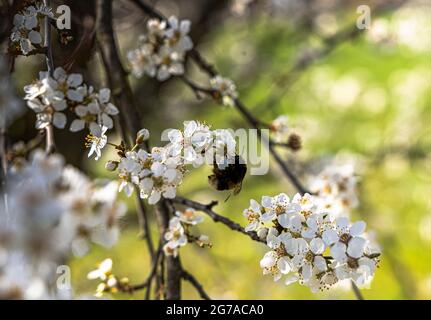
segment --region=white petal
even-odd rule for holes
[[[276,253],[273,251],[268,251],[260,261],[260,264],[261,268],[270,268],[275,265],[277,260]]]
[[[342,262],[344,262],[346,258],[346,246],[344,243],[338,242],[337,241],[332,247],[330,251],[331,256],[336,260]]]
[[[338,241],[338,235],[336,231],[331,229],[327,229],[329,230],[325,230],[322,235],[322,238],[326,245],[331,245]]]
[[[100,112],[100,108],[98,103],[97,102],[93,102],[89,104],[88,105],[88,109],[90,113],[94,114],[98,114]]]
[[[289,285],[299,280],[299,277],[296,275],[291,275],[287,277],[285,281],[285,284],[288,285]]]
[[[99,91],[99,101],[103,104],[108,103],[110,99],[111,93],[110,89],[106,88],[104,88]]]
[[[183,20],[182,22],[181,20],[180,27],[180,32],[183,34],[185,34],[189,33],[191,24],[190,20]]]
[[[322,271],[326,271],[327,269],[326,259],[321,256],[316,256],[314,259],[314,264],[318,270]]]
[[[77,132],[83,130],[85,126],[85,121],[80,119],[76,119],[71,123],[70,130],[72,132]]]
[[[290,272],[291,268],[289,262],[286,257],[282,257],[280,258],[279,258],[277,263],[277,267],[280,271],[281,273],[286,274]]]
[[[81,74],[73,73],[75,74],[70,74],[67,80],[67,84],[72,87],[76,87],[75,88],[82,84],[83,80],[83,78]]]
[[[59,100],[61,101],[56,101],[52,102],[52,105],[56,111],[62,111],[66,109],[67,108],[67,104],[65,100]]]
[[[265,208],[269,208],[271,207],[273,202],[272,201],[272,197],[267,196],[263,196],[262,199],[262,206]]]
[[[102,129],[101,126],[93,122],[90,125],[90,132],[95,136],[100,137],[102,133]]]
[[[27,30],[31,30],[37,27],[38,25],[38,20],[36,15],[26,15],[25,17],[25,21],[24,25]]]
[[[337,230],[344,232],[346,232],[348,228],[349,224],[349,219],[345,217],[340,217],[336,219]]]
[[[148,203],[151,205],[155,204],[160,200],[161,196],[160,192],[153,191],[151,195],[148,200]]]
[[[31,43],[36,44],[41,44],[42,42],[42,37],[40,33],[36,31],[32,30],[33,31],[30,31],[28,35],[28,39],[29,39]]]
[[[106,113],[110,115],[117,115],[119,112],[118,108],[114,105],[112,103],[108,103],[105,108],[104,111]]]
[[[72,101],[78,102],[82,102],[83,100],[83,96],[81,92],[77,90],[71,89],[70,88],[67,92],[67,98]]]
[[[312,273],[312,269],[311,264],[307,263],[305,263],[302,267],[302,271],[301,273],[304,280],[305,281],[309,280],[311,277]]]
[[[103,113],[102,116],[102,122],[103,126],[108,127],[106,128],[112,129],[113,127],[113,121],[107,114]]]
[[[251,199],[250,202],[250,208],[255,212],[260,212],[260,206],[258,202],[253,199]]]
[[[163,193],[163,197],[167,199],[172,199],[176,197],[176,189],[173,187],[169,187],[165,189]]]
[[[347,252],[350,257],[357,258],[361,257],[363,255],[366,243],[366,241],[364,238],[358,237],[354,237],[349,241],[347,249]]]
[[[65,126],[67,122],[67,118],[66,117],[63,113],[57,112],[55,112],[53,116],[53,125],[58,128],[61,129],[63,129]]]
[[[62,68],[61,67],[57,67],[54,71],[53,75],[56,80],[62,81],[66,80],[67,75],[66,71]]]
[[[288,214],[282,214],[278,216],[277,219],[279,223],[283,228],[287,228],[289,227],[289,223],[290,219],[289,220]]]
[[[87,115],[88,111],[89,111],[88,108],[82,105],[78,105],[75,109],[75,114],[79,116],[79,117],[83,117]]]
[[[350,235],[354,236],[358,236],[362,234],[365,230],[366,228],[366,223],[363,221],[358,221],[354,223],[353,223],[351,227],[350,228]]]
[[[322,239],[319,238],[315,238],[311,240],[310,245],[310,249],[313,253],[318,255],[322,254],[325,250],[325,245]]]

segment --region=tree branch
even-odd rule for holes
[[[112,0],[97,0],[96,36],[101,53],[103,62],[114,99],[121,110],[120,115],[121,126],[128,129],[130,141],[134,141],[136,135],[140,128],[140,117],[134,102],[131,88],[125,71],[121,62],[116,43],[112,24],[113,20],[112,13]],[[180,299],[181,295],[181,264],[179,258],[167,257],[166,261],[167,277],[167,288],[166,299]],[[158,222],[160,235],[164,235],[169,223],[169,209],[165,201],[161,201],[157,207],[156,214]],[[150,149],[147,143],[146,150]]]
[[[187,206],[203,212],[210,216],[214,222],[219,222],[223,224],[232,230],[237,231],[250,237],[252,240],[263,243],[267,243],[265,241],[259,238],[256,232],[247,232],[242,226],[226,217],[223,216],[213,211],[212,208],[218,204],[218,201],[214,201],[209,204],[205,205],[195,201],[181,197],[177,197],[171,200],[173,202]]]
[[[50,76],[52,76],[54,71],[54,65],[52,52],[51,39],[51,27],[49,17],[45,17],[44,22],[44,45],[46,49],[45,55],[46,59],[47,70]],[[48,124],[45,129],[46,133],[46,153],[51,154],[55,152],[56,148],[53,128],[52,124]],[[45,6],[50,6],[50,0],[43,0]]]
[[[195,288],[198,292],[202,299],[207,300],[211,300],[211,299],[205,291],[201,283],[191,274],[185,270],[183,268],[182,273],[182,278],[185,280],[190,282]]]

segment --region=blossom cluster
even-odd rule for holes
[[[89,249],[89,243],[93,242],[108,247],[112,246],[118,239],[119,231],[118,221],[126,210],[125,205],[117,201],[117,182],[112,182],[99,185],[92,182],[78,170],[64,164],[63,157],[56,155],[46,156],[42,150],[36,150],[28,163],[21,162],[21,166],[13,168],[8,179],[8,187],[6,191],[8,198],[7,206],[0,208],[0,297],[7,297],[11,290],[25,298],[35,297],[25,294],[34,280],[38,285],[38,297],[43,298],[48,293],[52,278],[56,273],[55,269],[69,252],[82,257]],[[32,280],[21,279],[9,267],[15,263],[21,265],[20,270]]]
[[[319,197],[317,197],[320,208],[329,212],[335,217],[348,215],[350,210],[358,206],[359,202],[357,194],[357,179],[354,173],[354,168],[353,164],[346,164],[342,165],[332,164],[323,169],[318,175],[313,176],[310,180],[310,190]]]
[[[250,200],[250,207],[244,211],[244,215],[249,221],[245,231],[256,231],[259,236],[266,241],[267,245],[270,249],[259,262],[264,274],[272,275],[276,282],[286,274],[285,284],[290,284],[297,281],[309,287],[313,292],[329,288],[341,280],[350,279],[360,286],[367,284],[372,278],[377,267],[380,250],[367,236],[365,232],[366,224],[362,220],[351,224],[347,217],[339,217],[334,220],[329,212],[320,210],[315,197],[308,194],[296,194],[291,200],[286,194],[282,193],[273,197],[263,196],[260,204],[254,200]]]
[[[137,142],[142,142],[129,151],[124,150],[120,153],[121,157],[120,161],[109,161],[106,166],[110,170],[118,170],[121,183],[119,189],[130,196],[136,186],[140,190],[140,197],[148,200],[149,204],[155,204],[162,198],[173,199],[176,195],[176,190],[180,185],[190,165],[196,168],[206,163],[212,164],[217,163],[221,168],[235,161],[236,149],[236,142],[230,131],[224,129],[212,130],[208,125],[195,121],[185,121],[183,130],[172,129],[168,131],[167,136],[169,143],[163,147],[155,147],[148,151],[142,147],[143,137],[148,138],[148,132],[145,128],[138,133]]]
[[[111,98],[111,94],[110,90],[105,88],[96,93],[93,87],[84,83],[82,75],[77,73],[67,74],[65,70],[60,67],[54,70],[52,76],[47,72],[40,72],[38,80],[32,84],[25,86],[24,90],[26,94],[24,98],[27,102],[28,107],[34,111],[37,115],[36,128],[41,130],[51,123],[57,128],[62,129],[66,127],[67,121],[66,111],[68,111],[76,116],[70,125],[69,131],[76,132],[88,127],[91,132],[96,131],[98,126],[104,126],[109,129],[113,128],[113,121],[112,117],[119,113],[118,109],[110,102]]]
[[[208,237],[204,235],[201,235],[197,237],[190,234],[189,228],[198,224],[203,221],[203,217],[196,214],[196,211],[192,208],[188,208],[183,211],[176,211],[175,215],[176,216],[170,219],[168,229],[164,235],[166,242],[163,248],[165,255],[177,257],[179,248],[185,246],[189,242],[195,242],[202,247],[211,245],[208,242]]]
[[[140,44],[138,48],[129,52],[127,56],[132,68],[132,72],[136,77],[140,77],[145,74],[151,77],[155,77],[160,81],[166,80],[172,76],[182,75],[184,71],[185,53],[193,48],[193,43],[189,35],[191,22],[188,20],[179,21],[176,17],[172,16],[166,21],[161,21],[157,19],[148,20],[146,33],[140,37]]]
[[[24,55],[28,55],[35,49],[43,47],[43,37],[41,31],[42,20],[46,18],[55,18],[51,8],[42,4],[40,1],[35,1],[35,4],[26,7],[15,15],[13,19],[13,29],[10,37],[11,43],[11,48],[12,52]]]

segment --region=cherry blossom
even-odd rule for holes
[[[244,211],[244,215],[249,221],[245,231],[257,231],[259,236],[266,240],[267,245],[271,250],[266,253],[260,262],[263,273],[272,275],[276,281],[287,275],[285,283],[290,284],[298,281],[302,284],[308,286],[313,292],[325,289],[335,284],[340,280],[351,279],[361,286],[369,283],[373,277],[378,261],[380,251],[364,233],[366,226],[364,222],[360,221],[350,224],[349,219],[342,217],[336,219],[327,211],[321,211],[317,203],[318,197],[307,194],[297,194],[291,199],[283,193],[273,197],[263,196],[261,204],[254,200],[250,200],[250,208]]]
[[[224,78],[218,75],[210,79],[210,85],[212,89],[216,92],[215,99],[220,101],[223,104],[227,106],[234,106],[234,100],[238,97],[238,93],[235,85],[233,81],[227,78]]]

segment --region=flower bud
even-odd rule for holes
[[[115,161],[110,161],[112,160],[108,161],[105,165],[105,169],[112,172],[113,171],[115,171],[117,169],[119,162]]]
[[[145,141],[149,139],[150,135],[149,130],[144,128],[138,131],[136,140],[136,144],[141,144]]]

